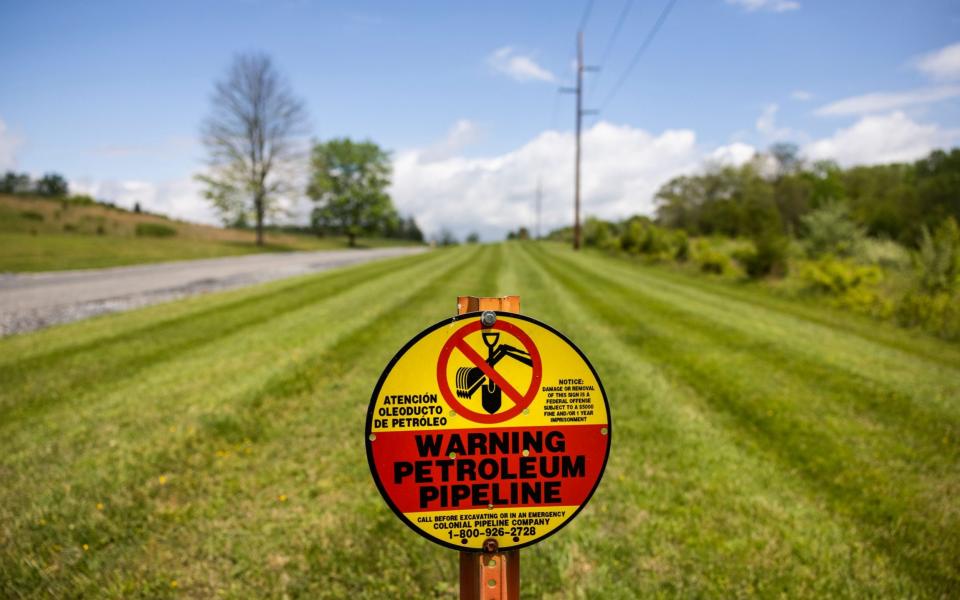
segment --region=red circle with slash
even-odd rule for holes
[[[446,342],[439,353],[437,368],[437,377],[440,392],[449,405],[460,415],[471,421],[488,424],[504,422],[518,415],[531,404],[539,389],[542,376],[542,367],[539,352],[532,340],[521,328],[499,319],[490,327],[484,328],[479,319],[457,330]],[[532,363],[532,375],[528,390],[523,395],[481,357],[465,340],[466,336],[482,329],[502,331],[515,337],[520,341],[531,358]],[[469,362],[480,369],[492,381],[514,402],[514,406],[505,411],[492,414],[473,411],[462,404],[451,390],[447,378],[447,371],[449,360],[454,349],[463,354]]]

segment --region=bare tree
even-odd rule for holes
[[[196,178],[206,185],[205,195],[228,225],[246,223],[251,212],[256,222],[256,243],[263,246],[263,225],[265,216],[277,209],[277,200],[285,192],[295,188],[291,178],[302,155],[298,138],[306,134],[306,113],[302,102],[294,97],[286,80],[280,76],[269,56],[261,53],[236,55],[225,79],[217,83],[212,98],[212,112],[202,126],[203,142],[210,155],[207,173]]]

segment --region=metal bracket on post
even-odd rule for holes
[[[520,558],[519,551],[500,552],[497,541],[490,538],[483,543],[483,553],[460,552],[460,600],[519,600]],[[520,313],[520,296],[489,297],[459,296],[457,303],[458,315],[470,312],[485,311],[480,320],[484,327],[490,327],[496,322],[496,314],[490,311]]]
[[[470,312],[485,311],[494,311],[520,313],[520,296],[487,297],[463,296],[459,296],[457,300],[457,314],[462,314]]]
[[[519,600],[519,551],[499,552],[496,539],[489,539],[484,542],[482,554],[462,552],[460,561],[461,579],[460,600]]]

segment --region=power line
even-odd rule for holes
[[[600,107],[602,111],[607,106],[623,85],[637,64],[660,30],[676,4],[678,0],[670,0],[661,13],[636,53],[633,57],[627,68],[613,87]]]
[[[618,17],[616,25],[601,56],[600,60],[597,64],[602,68],[606,63],[612,49],[633,6],[634,0],[627,0],[624,5]],[[594,78],[591,88],[591,92],[595,90],[601,75]]]
[[[561,95],[562,91],[558,89],[554,95],[554,100],[549,124],[549,128],[551,131],[557,128],[557,119],[560,100]]]

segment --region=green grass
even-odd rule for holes
[[[19,272],[95,268],[157,262],[250,254],[259,250],[252,244],[169,238],[135,238],[101,237],[85,235],[55,234],[33,236],[19,233],[0,233],[0,271]],[[267,246],[267,251],[274,250],[274,246]]]
[[[171,303],[0,340],[0,597],[456,597],[457,553],[433,546],[404,527],[380,499],[367,470],[362,433],[368,395],[393,352],[422,328],[453,312],[456,295],[521,294],[523,312],[552,324],[573,339],[590,357],[607,387],[616,433],[606,477],[586,510],[564,531],[523,553],[523,597],[957,597],[960,586],[960,346],[780,298],[752,289],[548,244],[514,243],[456,248]]]
[[[169,261],[224,257],[266,252],[286,252],[308,250],[348,249],[346,238],[335,237],[317,238],[304,237],[294,243],[269,243],[260,248],[251,242],[166,238],[107,237],[71,234],[53,234],[33,236],[28,234],[0,232],[0,272],[32,272],[53,270],[97,268]],[[391,245],[405,245],[402,240],[360,240],[359,247],[375,247]]]
[[[301,234],[266,231],[264,247],[255,246],[253,231],[218,228],[168,219],[157,215],[135,213],[99,205],[79,206],[57,200],[0,195],[0,272],[26,272],[107,267],[168,261],[231,256],[265,252],[283,252],[348,248],[345,236],[319,237]],[[409,245],[409,241],[375,238],[360,238],[358,247]]]

